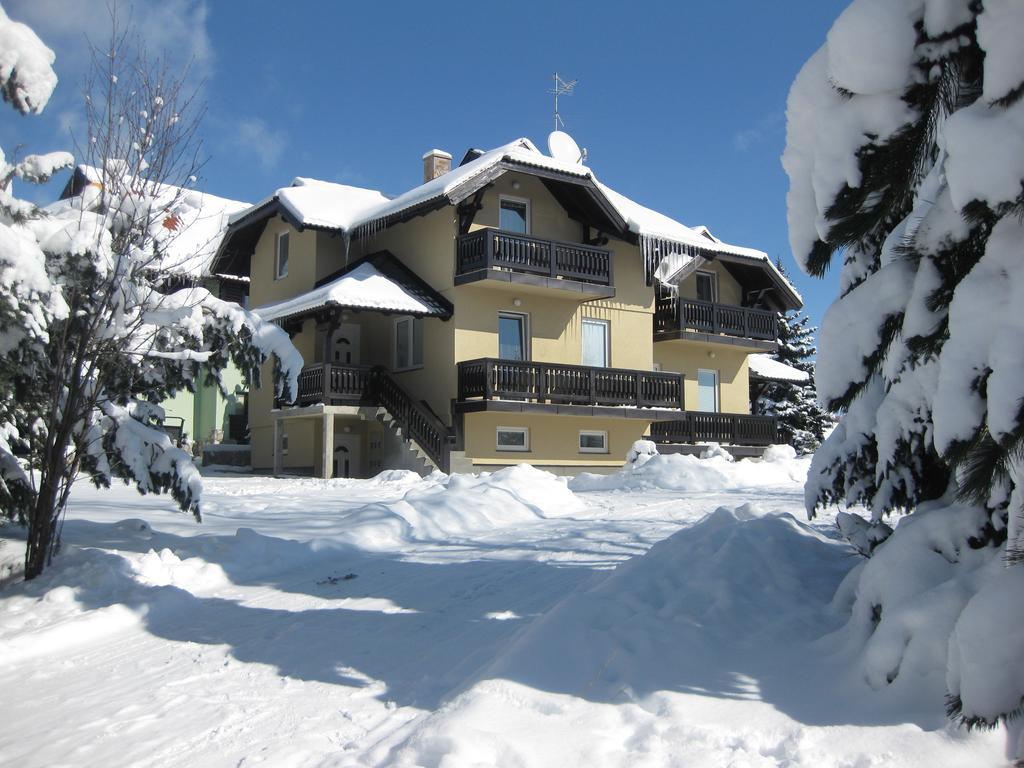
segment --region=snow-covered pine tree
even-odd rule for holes
[[[282,393],[294,393],[302,360],[282,330],[198,287],[177,290],[162,259],[168,242],[179,235],[184,189],[194,184],[198,166],[197,113],[178,81],[140,55],[128,56],[129,41],[114,28],[109,50],[96,52],[86,98],[89,131],[84,160],[100,171],[101,180],[78,197],[42,211],[5,193],[0,198],[0,327],[5,354],[0,369],[4,392],[0,412],[0,500],[4,515],[28,524],[25,578],[34,578],[47,566],[59,542],[59,527],[74,479],[81,474],[104,486],[116,478],[136,484],[141,492],[170,492],[183,510],[199,515],[202,480],[188,453],[174,446],[162,428],[163,411],[156,404],[182,389],[191,389],[202,374],[216,381],[229,360],[256,380],[265,357],[273,355]],[[52,53],[29,28],[0,13],[0,90],[21,112],[41,111],[56,83]],[[3,170],[6,177],[40,178],[72,160],[65,154],[32,159]]]
[[[787,202],[791,244],[799,264],[811,274],[823,274],[837,253],[842,260],[841,295],[826,314],[819,339],[816,382],[820,396],[832,410],[846,410],[841,423],[815,455],[806,487],[807,511],[832,503],[866,503],[877,519],[890,510],[952,504],[951,493],[975,505],[957,507],[961,514],[927,515],[933,525],[897,526],[892,544],[945,522],[948,526],[927,552],[949,551],[955,564],[978,563],[955,553],[988,549],[997,564],[1005,541],[1019,549],[1024,501],[1024,313],[1024,59],[1019,52],[1024,30],[1024,4],[1017,0],[855,0],[833,25],[825,45],[806,63],[793,85],[787,105],[787,147],[782,161],[791,181]],[[1022,570],[1009,567],[996,575],[968,602],[951,636],[947,678],[952,713],[972,725],[986,725],[1021,711],[1024,689],[1020,666],[1024,633],[1019,611],[990,602],[1017,589]],[[995,634],[970,632],[981,615],[1003,618]],[[944,616],[959,615],[947,605]]]
[[[771,382],[762,384],[751,382],[752,413],[756,414],[777,417],[779,440],[803,452],[813,452],[819,445],[830,422],[829,416],[818,403],[813,379],[815,354],[814,337],[817,329],[809,325],[810,319],[804,312],[792,310],[778,315],[778,345],[771,358],[808,374],[807,382]],[[780,259],[776,264],[784,276],[785,270]]]

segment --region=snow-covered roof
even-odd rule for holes
[[[691,245],[699,249],[730,253],[737,255],[758,258],[767,258],[765,253],[755,249],[727,244],[711,234],[707,228],[703,226],[692,228],[682,224],[665,215],[637,203],[598,181],[599,186],[624,218],[630,231],[643,236],[669,240],[685,245]]]
[[[765,380],[781,382],[807,382],[810,378],[809,374],[779,361],[766,354],[754,354],[747,356],[751,377]]]
[[[224,198],[203,192],[167,184],[155,185],[155,205],[165,207],[165,216],[159,244],[163,255],[160,268],[178,274],[193,277],[203,277],[211,274],[211,267],[232,216],[251,208],[249,203]],[[80,196],[90,187],[97,188],[102,185],[103,174],[99,169],[85,164],[77,166],[75,173],[79,178],[79,186],[74,197],[59,201],[46,207],[52,213],[59,214],[81,204]]]
[[[239,212],[231,217],[232,224],[252,219],[275,203],[299,226],[333,230],[357,237],[382,229],[409,214],[432,206],[460,202],[478,189],[501,166],[513,165],[538,169],[589,182],[631,232],[655,244],[648,249],[654,254],[659,252],[658,245],[665,243],[680,246],[681,250],[699,250],[709,254],[726,254],[759,262],[802,303],[799,294],[763,251],[725,243],[713,235],[704,226],[692,228],[633,201],[600,182],[592,170],[584,165],[560,160],[544,154],[528,139],[522,138],[483,153],[459,166],[396,197],[389,197],[377,191],[300,177],[248,210]]]
[[[461,199],[458,189],[505,161],[583,178],[593,178],[592,171],[582,166],[564,162],[544,155],[527,139],[519,139],[487,152],[469,162],[393,198],[374,190],[299,177],[289,186],[280,189],[248,210],[239,212],[231,217],[231,224],[240,221],[276,200],[299,225],[341,231],[356,235],[361,228],[376,229],[375,224],[400,215],[408,210],[442,198],[455,202]]]
[[[312,290],[292,298],[253,309],[263,320],[282,320],[306,314],[327,306],[358,309],[366,309],[421,316],[451,317],[451,305],[387,252],[379,252],[354,263],[333,278],[325,281]]]

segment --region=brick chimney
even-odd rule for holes
[[[439,149],[432,149],[423,155],[423,161],[424,183],[428,182],[446,173],[451,170],[452,155]]]

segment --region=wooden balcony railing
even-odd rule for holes
[[[456,244],[456,276],[484,269],[497,268],[555,278],[562,278],[603,285],[612,285],[612,251],[583,244],[554,241],[490,228],[485,228],[458,237]]]
[[[374,369],[370,366],[344,365],[328,363],[304,367],[300,373],[298,383],[299,395],[296,404],[303,406],[319,403],[331,403],[338,400],[353,402],[369,402],[372,398],[371,388]]]
[[[712,442],[754,446],[770,445],[777,441],[777,422],[775,417],[688,411],[679,420],[656,422],[651,424],[651,439],[657,443],[699,444]]]
[[[654,329],[656,333],[684,330],[762,340],[775,341],[777,337],[777,314],[771,311],[716,303],[707,301],[667,296],[659,296],[656,301]]]
[[[422,403],[414,399],[385,369],[376,367],[327,363],[305,367],[299,374],[299,396],[295,405],[306,406],[321,403],[329,405],[352,404],[383,406],[400,427],[403,435],[414,440],[442,471],[448,472],[452,431]],[[279,402],[278,407],[289,407]]]
[[[458,401],[477,399],[488,400],[498,397],[505,399],[567,404],[674,408],[683,409],[683,374],[675,373],[608,368],[483,358],[458,363]]]

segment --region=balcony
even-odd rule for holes
[[[745,446],[766,446],[776,442],[777,423],[775,417],[689,411],[683,414],[681,419],[657,422],[651,424],[651,440],[657,443],[694,445],[713,442]]]
[[[367,405],[373,402],[374,369],[370,366],[327,364],[305,366],[298,376],[298,397],[295,403],[301,407],[322,403],[328,405]]]
[[[690,339],[719,342],[722,336],[747,342],[739,344],[762,350],[773,350],[777,336],[777,314],[773,311],[736,306],[701,300],[667,296],[659,296],[656,301],[654,321],[654,341],[674,339]]]
[[[679,414],[683,406],[683,374],[659,372],[484,358],[458,363],[458,394],[457,409],[463,412],[482,410],[552,411],[585,415],[593,413],[591,406],[620,407],[624,411],[615,415],[630,418],[673,417]],[[661,409],[660,415],[648,409]]]
[[[456,245],[455,284],[460,285],[485,280],[522,287],[531,287],[572,293],[584,300],[614,296],[612,261],[612,252],[584,244],[560,242],[488,228],[457,237]]]
[[[447,473],[449,466],[449,454],[452,435],[451,430],[421,401],[417,400],[408,392],[383,368],[348,364],[324,363],[305,367],[300,373],[298,383],[298,396],[294,405],[301,408],[321,406],[320,412],[328,412],[327,406],[345,405],[382,407],[404,438],[413,440],[438,468]],[[275,407],[286,409],[294,406],[279,401]]]

